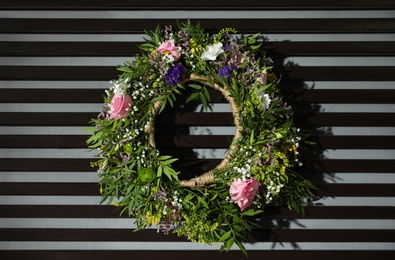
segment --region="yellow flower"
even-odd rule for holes
[[[289,161],[287,157],[284,153],[278,152],[273,153],[275,154],[275,155],[278,159],[278,163],[280,162],[279,160],[280,158],[283,162],[283,166],[281,166],[280,170],[281,174],[285,174],[286,169],[289,165]]]
[[[295,144],[290,148],[289,147],[289,151],[294,152],[292,153],[297,154],[298,150],[298,149]]]
[[[192,38],[189,40],[191,48],[193,48],[197,47],[197,44],[195,39]]]
[[[117,202],[112,202],[112,204],[116,207],[122,206],[126,206],[126,204],[119,203]]]
[[[158,214],[152,215],[150,211],[147,211],[146,214],[146,222],[144,222],[148,225],[153,225],[158,224],[161,218],[161,214]]]
[[[191,50],[190,48],[190,53],[194,55],[196,54],[200,54],[202,50],[202,46],[197,44],[195,40],[195,38],[194,40],[193,38],[189,40],[190,44]]]
[[[220,42],[223,36],[229,32],[233,33],[237,33],[237,30],[233,28],[224,28],[222,29],[221,29],[217,35],[215,35],[214,39],[214,43]]]

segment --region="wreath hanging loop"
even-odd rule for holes
[[[140,46],[142,53],[118,68],[122,73],[107,92],[106,105],[96,119],[91,120],[95,127],[92,135],[87,141],[91,149],[99,149],[99,160],[91,164],[98,167],[102,202],[111,202],[121,208],[121,214],[125,213],[136,219],[137,229],[154,226],[165,234],[174,233],[191,241],[209,244],[223,242],[222,250],[229,250],[234,243],[246,254],[242,241],[246,241],[246,232],[252,228],[249,217],[263,213],[265,206],[273,202],[284,202],[290,209],[302,212],[307,198],[312,196],[313,185],[292,170],[294,166],[300,165],[298,148],[302,138],[298,128],[294,126],[292,109],[284,102],[278,88],[279,80],[273,72],[271,59],[265,56],[259,34],[237,37],[235,29],[226,28],[213,35],[208,33],[198,25],[193,25],[189,22],[180,24],[178,29],[157,27],[155,31],[147,32],[148,38]],[[167,104],[172,106],[181,90],[191,87],[192,92],[186,102],[200,99],[205,107],[211,98],[207,88],[212,88],[222,93],[230,105],[236,130],[226,155],[215,168],[189,180],[179,180],[178,173],[171,165],[178,159],[160,153],[155,144],[155,119]]]
[[[179,182],[180,186],[187,187],[194,187],[205,186],[203,185],[214,183],[215,179],[214,172],[221,172],[229,166],[233,156],[237,151],[238,146],[236,142],[242,135],[242,126],[240,120],[240,109],[228,88],[228,86],[222,86],[217,83],[211,83],[210,79],[206,76],[196,74],[192,74],[187,78],[180,82],[181,85],[190,81],[197,81],[208,86],[212,86],[215,90],[220,91],[225,98],[229,103],[232,112],[234,125],[236,130],[233,139],[224,159],[217,165],[214,169],[204,173],[197,177],[193,178],[189,180],[183,180]],[[154,125],[155,117],[158,113],[160,109],[163,104],[163,99],[158,101],[154,102],[151,112],[153,118],[150,122],[146,129],[150,136],[149,138],[151,146],[154,148],[156,147],[155,136],[155,130]]]

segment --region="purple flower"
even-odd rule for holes
[[[159,222],[157,227],[157,231],[159,234],[159,231],[166,235],[168,235],[172,232],[171,231],[175,229],[174,222],[160,221],[162,222]]]
[[[178,63],[168,70],[164,76],[165,85],[166,84],[170,86],[174,86],[182,80],[183,74],[184,74],[186,70],[184,66],[181,64]]]
[[[167,195],[167,193],[163,191],[159,191],[157,192],[152,195],[155,200],[157,199],[161,200],[165,200]]]
[[[218,76],[221,78],[225,77],[226,78],[230,77],[231,76],[231,72],[229,66],[224,66],[226,67],[221,68],[218,73]]]

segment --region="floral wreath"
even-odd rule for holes
[[[137,230],[153,226],[165,234],[174,233],[194,242],[211,243],[223,243],[220,249],[228,251],[235,243],[245,253],[246,232],[250,231],[254,217],[264,211],[264,206],[270,203],[286,203],[290,209],[303,213],[306,198],[312,197],[313,185],[290,169],[301,164],[298,160],[298,147],[302,138],[298,129],[294,126],[292,109],[283,101],[278,88],[279,79],[272,72],[271,59],[266,57],[261,47],[259,34],[237,37],[236,30],[230,28],[222,29],[216,34],[210,34],[199,25],[193,25],[189,22],[179,24],[176,31],[170,26],[163,28],[158,26],[155,31],[145,32],[149,37],[140,47],[142,53],[118,68],[122,73],[107,92],[106,104],[97,118],[91,121],[96,126],[92,135],[87,141],[91,149],[99,148],[100,159],[92,164],[98,168],[102,202],[110,202],[122,208],[121,214],[126,213],[136,219]],[[225,157],[214,169],[189,180],[179,180],[179,173],[172,165],[178,159],[168,155],[162,155],[156,147],[154,120],[167,105],[173,106],[177,98],[187,87],[190,91],[186,102],[200,100],[206,108],[210,101],[209,89],[219,90],[229,103],[232,111],[236,132]]]

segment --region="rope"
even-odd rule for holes
[[[238,146],[235,142],[241,135],[242,129],[239,114],[239,108],[235,100],[231,95],[228,86],[223,87],[216,83],[211,85],[208,77],[203,76],[195,74],[191,74],[189,78],[185,79],[180,83],[182,84],[187,82],[196,80],[208,86],[212,86],[217,90],[221,92],[225,98],[229,103],[231,108],[234,120],[233,120],[236,130],[233,139],[226,155],[224,158],[214,169],[204,173],[198,177],[187,180],[180,181],[180,186],[187,187],[197,187],[202,186],[216,182],[215,181],[214,171],[220,172],[224,170],[229,167],[230,161],[232,160],[234,151],[238,150]],[[154,123],[155,117],[163,104],[162,100],[154,102],[151,112],[153,118],[145,130],[146,132],[150,133],[149,140],[150,145],[154,148],[156,147],[155,140],[155,134]]]

